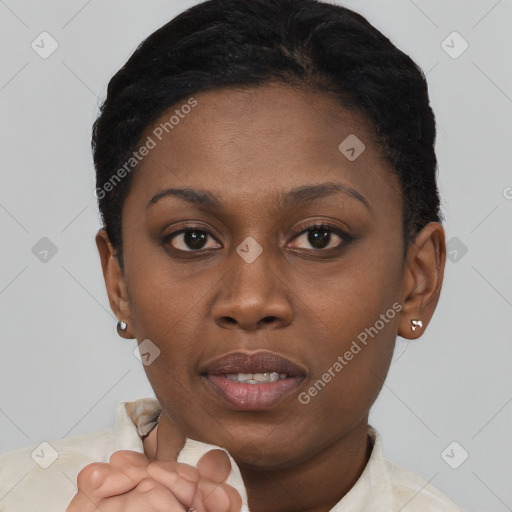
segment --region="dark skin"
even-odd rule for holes
[[[246,486],[251,512],[327,512],[348,492],[360,476],[368,460],[367,434],[368,414],[388,372],[397,334],[411,340],[422,335],[432,316],[440,295],[446,255],[444,229],[433,221],[420,231],[403,258],[402,199],[399,185],[375,140],[373,127],[359,112],[349,111],[328,95],[270,83],[259,89],[210,91],[193,95],[199,104],[139,164],[123,209],[123,271],[104,229],[96,237],[111,306],[117,317],[128,324],[128,336],[152,340],[162,353],[145,371],[164,412],[159,425],[151,439],[151,456],[158,460],[175,459],[186,437],[225,447],[238,464]],[[308,373],[299,390],[265,411],[234,411],[206,385],[199,371],[205,362],[238,349],[249,351],[264,349],[277,352],[308,368]],[[298,392],[307,391],[366,328],[373,324],[397,301],[403,308],[306,406],[297,401]],[[298,186],[319,184],[332,181],[355,189],[369,205],[341,191],[292,206],[279,204],[277,197]],[[219,197],[220,209],[210,210],[169,195],[146,208],[153,196],[172,187],[208,190]],[[367,148],[355,161],[349,161],[337,147],[350,134],[356,134]],[[248,263],[234,250],[249,235],[264,249],[254,262]],[[307,237],[316,222],[351,234],[352,241],[333,232],[322,244]],[[165,236],[187,227],[208,232],[202,244],[187,246],[183,232],[164,242]],[[161,121],[169,119],[168,112],[146,130],[143,141]],[[421,319],[424,327],[411,331],[411,319]]]

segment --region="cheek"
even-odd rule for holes
[[[309,350],[310,360],[315,362],[309,366],[311,374],[298,399],[304,408],[304,428],[308,430],[318,423],[324,425],[326,439],[336,435],[341,431],[347,431],[365,418],[381,390],[391,362],[397,331],[397,321],[401,305],[397,302],[392,302],[382,305],[382,297],[367,300],[363,294],[340,294],[339,308],[332,310],[326,325],[331,339],[323,341],[314,351]]]
[[[349,258],[337,265],[312,268],[313,272],[304,271],[296,273],[295,290],[300,293],[300,301],[304,306],[304,314],[310,311],[309,315],[324,326],[330,336],[344,341],[357,337],[359,333],[374,325],[381,315],[390,309],[400,296],[402,273],[399,251],[395,248],[378,251],[367,246],[357,251],[357,256]],[[394,315],[386,325],[395,323],[397,319],[393,309],[388,316]],[[390,330],[381,328],[384,336]]]
[[[197,318],[203,318],[202,314],[205,303],[206,292],[212,287],[219,278],[215,279],[216,274],[205,269],[199,271],[192,265],[185,265],[173,264],[163,250],[159,249],[133,254],[126,272],[130,301],[131,318],[138,337],[153,337],[157,340],[166,340],[174,334],[181,333],[184,337],[187,333],[188,326],[197,323]]]
[[[321,276],[317,270],[314,280],[305,279],[301,298],[304,305],[303,316],[309,318],[304,327],[312,334],[311,321],[315,324],[317,333],[314,354],[310,352],[311,376],[304,401],[327,402],[350,415],[362,414],[368,410],[380,391],[392,358],[401,306],[398,300],[401,287],[401,261],[399,252],[396,248],[388,251],[361,251],[362,256],[358,261],[339,266],[335,274],[330,270]],[[322,415],[327,410],[319,406],[318,413]]]

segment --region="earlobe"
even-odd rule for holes
[[[443,280],[446,257],[445,236],[443,227],[438,222],[430,222],[418,234],[415,240],[410,246],[407,252],[403,278],[402,309],[398,332],[401,337],[408,339],[417,339],[422,335],[431,319],[437,305],[440,295]]]
[[[106,230],[102,229],[98,231],[95,239],[99,254],[106,288],[111,308],[118,320],[128,325],[123,331],[123,337],[128,339],[135,338],[130,332],[131,321],[128,296],[123,273],[115,250],[111,243]]]

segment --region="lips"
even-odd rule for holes
[[[213,391],[217,397],[222,397],[224,405],[228,405],[231,409],[247,411],[259,411],[272,408],[276,406],[300,387],[308,373],[306,368],[281,355],[266,350],[254,353],[233,352],[206,364],[201,370],[201,374],[209,389]]]
[[[307,369],[285,357],[269,351],[254,352],[256,353],[232,352],[205,365],[200,374],[207,375],[251,374],[260,373],[272,373],[285,374],[289,377],[303,377],[307,375]]]

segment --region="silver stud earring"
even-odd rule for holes
[[[417,327],[422,328],[423,325],[421,320],[418,320],[415,319],[411,320],[411,330],[414,331],[415,331]]]
[[[126,338],[125,334],[126,334],[127,327],[127,323],[123,321],[118,321],[117,326],[117,332],[120,337]]]

